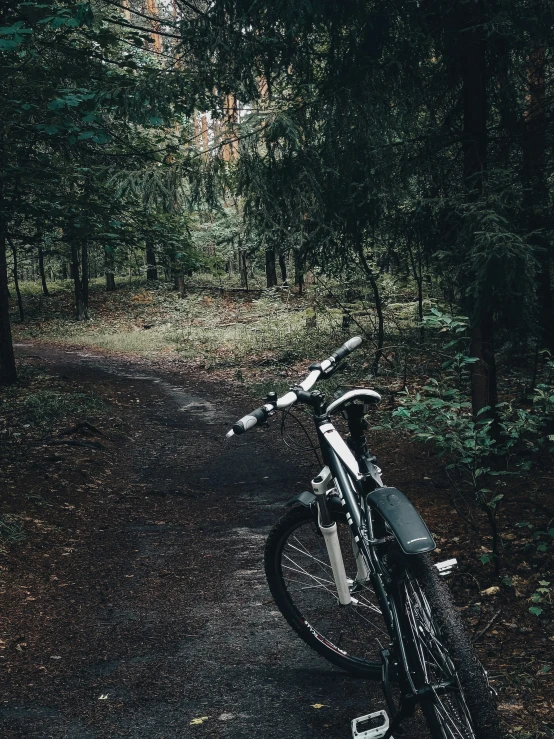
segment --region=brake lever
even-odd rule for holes
[[[332,377],[335,373],[341,372],[349,368],[349,363],[346,361],[339,363],[330,368],[324,375],[325,379]]]

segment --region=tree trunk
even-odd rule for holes
[[[526,121],[523,150],[524,198],[524,212],[526,216],[526,229],[530,235],[529,240],[535,248],[535,255],[538,263],[537,286],[538,318],[543,348],[554,349],[554,309],[551,282],[551,251],[550,240],[543,233],[550,217],[550,197],[548,184],[546,139],[547,121],[545,106],[546,82],[546,55],[544,46],[540,45],[530,53],[527,66],[528,86]],[[537,0],[535,4],[538,17],[544,0]]]
[[[43,295],[48,297],[49,293],[47,286],[44,265],[44,253],[42,247],[38,247],[38,256],[39,272],[41,280]]]
[[[266,250],[266,283],[268,288],[272,287],[277,285],[277,278],[275,257],[275,253],[274,249],[268,248]]]
[[[378,319],[377,342],[377,346],[375,352],[373,364],[373,372],[374,376],[378,376],[379,362],[383,354],[384,338],[384,317],[382,300],[376,278],[372,269],[366,259],[361,241],[356,246],[362,267],[369,281],[373,294]]]
[[[12,240],[8,236],[13,256],[13,276],[15,289],[17,298],[20,320],[22,323],[24,320],[24,311],[22,299],[19,284],[18,261],[17,254],[17,250]]]
[[[285,284],[287,283],[287,273],[286,258],[283,252],[279,252],[279,264],[281,273],[282,283]]]
[[[87,242],[83,240],[81,251],[81,289],[83,320],[88,319],[89,289],[89,269],[88,246]]]
[[[464,179],[466,191],[475,199],[483,195],[486,181],[487,137],[487,91],[486,42],[482,25],[484,21],[478,3],[465,3],[466,10],[465,27],[460,31],[463,90],[463,131],[462,135],[464,166]]]
[[[6,254],[6,238],[4,234],[0,232],[0,384],[14,384],[17,380],[17,375],[12,340],[9,310],[7,265]]]
[[[300,296],[303,294],[304,278],[304,268],[303,257],[299,251],[294,251],[295,282],[295,284],[298,288],[298,293]]]
[[[422,270],[421,249],[419,245],[418,250],[418,257],[417,262],[413,251],[410,238],[407,238],[407,246],[414,279],[416,281],[418,293],[418,316],[420,324],[420,338],[423,343],[425,339],[425,333],[423,325],[423,279]]]
[[[487,88],[487,75],[485,22],[480,3],[466,3],[464,23],[459,35],[460,40],[463,89],[463,132],[464,182],[469,201],[477,200],[485,194],[487,166],[487,115],[488,111]],[[484,407],[489,406],[490,410],[480,414],[481,418],[489,417],[496,421],[497,387],[493,337],[493,318],[492,300],[488,297],[489,306],[482,304],[474,307],[471,324],[472,355],[479,360],[472,366],[471,381],[472,409],[475,419]]]
[[[246,258],[246,254],[244,250],[240,249],[239,245],[239,263],[240,279],[241,287],[245,287],[248,292],[248,274]]]
[[[68,271],[67,266],[65,262],[63,262],[62,265],[61,269],[62,271],[62,280],[64,280],[64,281],[68,279]]]
[[[158,275],[156,257],[154,246],[153,242],[147,238],[146,243],[146,249],[147,271],[147,281],[158,281]]]
[[[82,292],[82,286],[79,273],[79,269],[78,248],[76,244],[72,242],[71,247],[71,256],[72,260],[71,265],[71,273],[73,277],[74,286],[75,308],[75,314],[76,320],[81,321],[86,319],[84,308]]]
[[[114,260],[114,256],[112,251],[105,248],[104,252],[106,287],[106,291],[115,291],[116,288],[114,271],[115,267]]]
[[[478,412],[485,407],[490,407],[493,413],[481,413],[478,418],[494,415],[494,410],[498,402],[496,376],[495,355],[493,341],[493,315],[482,311],[480,325],[473,327],[471,331],[471,356],[480,358],[473,366],[471,387],[473,415],[477,417]]]

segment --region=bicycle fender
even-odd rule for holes
[[[310,491],[305,491],[290,499],[285,505],[290,506],[299,503],[305,507],[310,508],[314,507],[315,511],[316,495]],[[342,504],[338,496],[333,495],[326,500],[330,511],[335,512],[344,512]]]
[[[309,508],[316,502],[316,497],[314,493],[310,491],[303,491],[303,492],[287,501],[286,506],[291,506],[295,504],[295,503],[299,503],[305,507]]]
[[[403,493],[396,488],[384,487],[375,490],[368,494],[366,500],[368,507],[378,512],[389,526],[404,552],[409,555],[432,551],[436,545],[423,520],[413,505]]]

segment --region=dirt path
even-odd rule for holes
[[[106,451],[88,450],[75,470],[70,452],[53,456],[52,469],[35,470],[30,459],[30,475],[42,475],[52,497],[41,515],[46,523],[42,539],[28,542],[18,558],[5,567],[5,609],[2,618],[4,676],[0,709],[0,732],[3,737],[51,737],[58,739],[222,737],[228,739],[348,737],[351,718],[384,705],[378,686],[348,677],[305,647],[290,631],[273,604],[262,571],[263,540],[290,495],[305,488],[311,474],[277,442],[275,429],[262,429],[243,438],[225,441],[224,432],[246,409],[244,400],[220,385],[158,376],[139,365],[33,346],[20,350],[77,385],[112,399],[128,433]],[[63,488],[63,477],[82,473],[82,485]],[[57,530],[48,535],[48,522],[56,521]],[[190,725],[198,717],[209,717],[200,725]]]
[[[251,402],[233,388],[188,376],[165,374],[147,362],[116,360],[83,352],[71,352],[34,345],[17,349],[78,389],[91,391],[111,401],[118,434],[100,450],[65,448],[49,456],[29,457],[27,475],[17,479],[8,494],[20,495],[31,490],[39,503],[33,523],[41,530],[13,555],[0,559],[4,605],[0,626],[0,664],[5,675],[0,703],[0,734],[5,738],[28,737],[71,739],[210,737],[216,739],[348,739],[352,717],[385,707],[379,685],[351,678],[310,651],[292,634],[274,605],[265,582],[262,558],[265,537],[291,495],[304,489],[314,470],[281,446],[275,428],[265,428],[229,442],[223,435],[233,421],[248,411]],[[406,728],[405,739],[423,739],[427,734],[417,722]],[[190,721],[207,716],[199,725]]]

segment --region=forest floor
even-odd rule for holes
[[[262,352],[237,366],[227,361],[190,360],[177,351],[117,353],[107,346],[64,347],[55,326],[42,326],[50,344],[36,340],[42,331],[36,322],[19,335],[17,349],[23,382],[1,399],[0,432],[2,509],[0,517],[0,659],[6,678],[0,705],[0,734],[9,738],[185,737],[347,739],[352,717],[383,707],[379,686],[351,678],[312,653],[291,633],[272,602],[262,571],[263,540],[291,495],[304,489],[316,467],[302,455],[277,444],[278,424],[271,424],[240,439],[224,440],[225,430],[256,403],[242,381],[246,374],[257,389],[277,373],[287,383],[301,368],[266,362]],[[405,491],[423,514],[439,544],[439,559],[457,556],[462,566],[450,585],[497,690],[507,735],[523,739],[554,736],[554,691],[552,683],[554,624],[529,614],[529,598],[549,565],[529,544],[529,529],[515,526],[522,517],[538,525],[549,497],[513,495],[503,512],[502,529],[511,584],[500,584],[478,558],[489,543],[467,527],[451,508],[451,484],[439,459],[403,438],[383,431],[372,433],[371,446],[384,470],[384,481]],[[406,739],[424,738],[424,730],[416,722],[405,734]],[[106,336],[105,327],[88,328]]]

